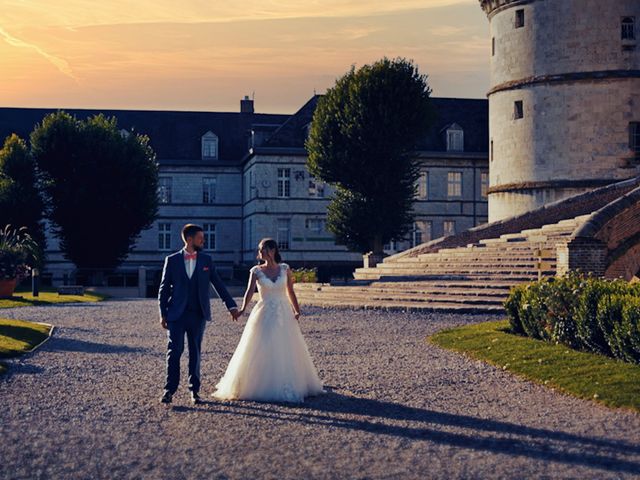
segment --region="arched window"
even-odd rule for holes
[[[623,17],[621,21],[621,36],[622,40],[635,40],[635,17]]]
[[[209,131],[203,135],[201,139],[201,143],[202,159],[218,159],[218,137],[213,132]]]

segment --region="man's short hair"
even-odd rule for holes
[[[194,237],[198,232],[202,232],[203,228],[198,225],[194,224],[187,224],[183,227],[182,232],[182,238],[186,243],[187,238]]]

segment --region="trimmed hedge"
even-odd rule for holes
[[[564,344],[573,348],[603,354],[628,362],[640,364],[640,284],[631,284],[623,280],[609,280],[587,276],[577,273],[572,273],[564,277],[550,277],[540,281],[513,287],[504,305],[508,315],[512,332],[537,339]]]

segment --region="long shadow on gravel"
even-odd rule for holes
[[[9,363],[9,370],[6,376],[7,378],[12,375],[27,374],[42,374],[45,370],[41,367],[36,366],[28,364],[16,363]],[[5,375],[0,375],[0,381],[4,376]]]
[[[391,435],[414,440],[430,441],[465,448],[585,466],[618,472],[637,473],[640,469],[640,462],[628,461],[619,457],[640,454],[640,445],[584,436],[504,422],[411,407],[400,404],[347,396],[331,392],[326,395],[309,399],[303,405],[276,403],[234,402],[226,405],[232,410],[207,410],[213,413],[236,413],[244,415],[269,418],[286,422],[298,422],[306,424],[329,426],[384,435]],[[466,429],[466,433],[456,433],[439,429],[438,427]],[[349,414],[351,418],[343,418],[343,414]]]
[[[132,347],[125,345],[119,345],[105,344],[67,338],[57,338],[52,342],[50,342],[48,346],[49,350],[105,354],[103,353],[115,354],[138,353],[148,352],[148,350],[144,348]]]

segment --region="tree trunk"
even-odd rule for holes
[[[372,241],[371,244],[371,250],[374,255],[379,256],[384,256],[384,245],[382,241],[382,237],[380,236],[375,236]]]

